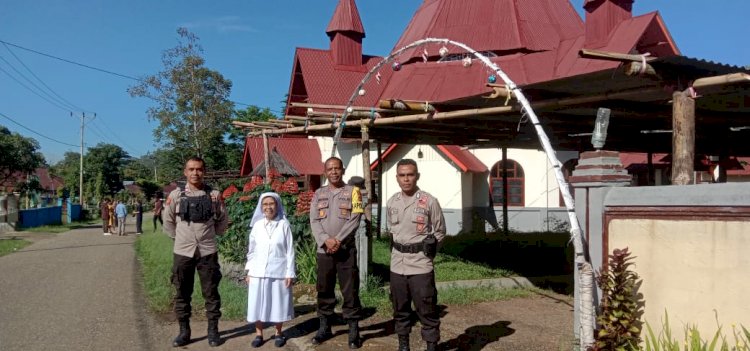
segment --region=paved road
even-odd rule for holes
[[[48,239],[35,238],[35,243],[20,251],[0,258],[0,270],[3,276],[0,282],[0,350],[164,350],[158,345],[165,326],[160,325],[147,313],[142,294],[133,244],[136,235],[122,236],[103,236],[100,227],[91,227],[54,235],[50,234]]]
[[[99,226],[54,235],[25,233],[19,235],[35,243],[20,251],[0,258],[0,351],[25,350],[87,350],[98,351],[131,350],[179,350],[171,347],[171,341],[178,329],[176,323],[157,320],[146,308],[138,265],[133,246],[136,236],[103,236]],[[536,298],[520,299],[466,306],[448,306],[442,318],[442,342],[446,350],[516,350],[553,351],[569,349],[572,331],[572,305],[569,297],[543,294]],[[308,341],[318,327],[313,306],[297,306],[297,318],[284,326],[290,339],[286,350],[336,351],[346,349],[346,326],[340,325],[334,328],[335,338],[315,348]],[[217,348],[209,348],[206,339],[206,321],[192,320],[193,342],[180,350],[247,350],[253,333],[244,321],[220,321],[220,328],[223,344]],[[390,350],[398,348],[392,323],[384,318],[371,317],[361,323],[365,340],[364,350]],[[412,347],[423,348],[418,327],[412,330]],[[259,350],[279,350],[269,341]],[[273,330],[267,329],[266,336],[270,336]]]

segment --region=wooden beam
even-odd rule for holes
[[[292,107],[309,108],[315,108],[337,110],[343,111],[348,107],[344,105],[334,105],[320,104],[300,103],[294,102],[290,104]],[[377,112],[396,112],[394,111],[390,111],[386,109],[370,107],[358,106],[351,106],[354,111],[370,111],[374,109],[376,113]]]
[[[579,52],[579,56],[584,58],[613,61],[622,62],[633,61],[642,62],[644,56],[642,55],[625,54],[619,53],[587,49],[581,49]],[[646,56],[645,59],[646,62],[656,59],[655,57]]]
[[[688,91],[678,91],[673,94],[673,119],[672,152],[672,176],[671,180],[673,185],[686,185],[694,183],[695,134],[695,101]]]
[[[653,67],[647,63],[645,65],[640,61],[633,61],[625,64],[624,69],[626,75],[631,76],[644,76],[659,77],[657,73]]]
[[[694,81],[692,87],[696,89],[716,86],[732,84],[743,83],[750,83],[750,75],[743,73],[734,73],[732,74],[701,78]]]
[[[394,110],[402,110],[418,111],[431,112],[436,110],[429,102],[421,101],[416,101],[393,99],[388,100],[379,100],[379,107],[383,109]]]

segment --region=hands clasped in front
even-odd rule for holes
[[[325,241],[325,249],[327,254],[333,254],[337,252],[340,249],[341,245],[341,241],[338,240],[334,238],[330,238]]]

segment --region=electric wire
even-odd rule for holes
[[[75,65],[90,69],[104,73],[140,82],[144,82],[144,80],[142,79],[127,75],[100,68],[77,62],[52,55],[11,43],[0,39],[1,44],[8,45],[40,55]],[[238,105],[249,106],[259,106],[231,100],[227,100],[233,103]],[[275,110],[270,110],[273,112],[280,112]]]
[[[75,145],[68,143],[63,142],[52,138],[35,131],[23,125],[16,121],[12,118],[0,112],[0,116],[1,116],[7,119],[13,123],[41,137],[46,139],[63,145],[75,147],[80,147],[80,145]]]
[[[60,101],[65,102],[66,105],[73,108],[73,109],[78,110],[84,112],[92,112],[77,106],[66,99],[60,95],[31,70],[11,49],[7,44],[3,43],[7,51],[35,78],[49,91],[57,97]]]
[[[29,91],[48,102],[54,106],[64,111],[68,112],[72,112],[71,110],[63,106],[58,103],[53,101],[38,93],[19,80],[7,71],[1,67],[0,66],[0,71],[1,71],[7,75],[12,79]],[[0,57],[1,60],[3,58],[1,57]],[[4,58],[3,61],[5,61]]]
[[[63,102],[51,95],[30,79],[22,72],[17,69],[12,63],[8,61],[2,56],[0,56],[0,60],[4,62],[18,75],[22,78],[32,86],[37,89],[38,92],[40,92],[53,101],[61,106],[65,107],[67,109],[71,109],[71,107],[67,105]],[[27,89],[30,89],[27,85]]]

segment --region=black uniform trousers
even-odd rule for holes
[[[390,271],[390,284],[391,298],[394,312],[395,328],[396,335],[407,335],[411,332],[413,312],[411,306],[413,302],[416,309],[416,313],[422,326],[421,333],[423,340],[427,342],[438,342],[440,339],[440,320],[439,311],[437,307],[437,292],[435,281],[434,271],[426,274],[406,275],[401,275]]]
[[[362,318],[361,309],[362,309],[359,295],[359,271],[357,263],[357,252],[356,248],[353,244],[349,247],[342,247],[335,254],[317,253],[317,282],[316,286],[317,294],[317,310],[318,316],[330,317],[334,315],[334,308],[336,304],[335,289],[337,275],[343,297],[342,309],[344,318],[348,320],[359,320]]]
[[[137,214],[136,217],[136,233],[142,233],[142,221],[143,219],[142,214]]]
[[[208,320],[218,320],[221,316],[220,308],[221,304],[218,288],[221,277],[220,266],[218,262],[218,253],[214,253],[200,258],[196,250],[196,256],[190,257],[174,254],[172,274],[172,282],[176,289],[175,302],[175,312],[178,320],[188,320],[191,316],[191,299],[193,291],[195,271],[197,270],[200,280],[203,295],[205,302],[206,316]]]

